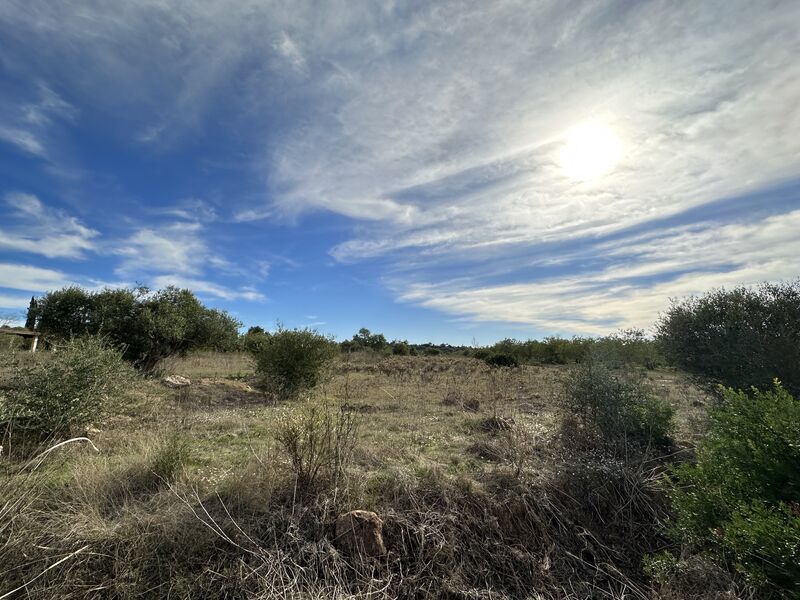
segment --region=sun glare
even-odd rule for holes
[[[612,129],[603,123],[593,122],[586,122],[575,126],[568,131],[565,143],[561,149],[558,162],[566,174],[571,178],[583,181],[591,181],[603,176],[610,172],[622,156],[622,144]]]

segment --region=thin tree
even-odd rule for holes
[[[27,312],[27,317],[25,323],[25,328],[29,330],[34,330],[35,328],[38,309],[38,305],[34,296],[32,296]]]

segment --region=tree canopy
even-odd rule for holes
[[[99,335],[121,348],[125,358],[142,370],[150,370],[162,359],[172,354],[203,348],[222,350],[231,350],[236,348],[240,323],[225,311],[205,307],[190,290],[169,287],[156,291],[143,287],[132,289],[106,289],[96,292],[73,286],[50,292],[36,301],[29,311],[28,322],[44,335],[58,339],[64,339],[85,335]]]
[[[795,395],[800,394],[800,280],[786,283],[766,283],[756,288],[742,287],[715,290],[702,296],[676,301],[662,317],[657,327],[657,336],[664,351],[673,363],[689,371],[736,389],[749,389],[752,385],[766,390],[777,377],[789,392]]]

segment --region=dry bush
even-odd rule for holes
[[[480,402],[478,398],[467,395],[463,390],[455,389],[450,389],[445,395],[441,402],[443,406],[456,406],[464,410],[472,412],[477,412],[480,408]]]
[[[313,404],[288,415],[279,423],[276,438],[287,454],[299,488],[303,490],[314,490],[323,480],[335,487],[339,485],[352,456],[357,439],[359,422],[355,414],[343,406],[333,407],[327,404]]]
[[[449,390],[440,403],[445,406],[463,406],[464,401],[464,397],[460,390]]]
[[[464,409],[471,412],[478,412],[480,409],[480,401],[476,398],[470,398],[465,401],[463,405]]]
[[[0,598],[6,598],[24,590],[31,584],[43,578],[49,571],[70,560],[87,549],[86,545],[46,561],[28,561],[20,565],[21,558],[29,559],[32,548],[27,545],[29,529],[40,529],[43,524],[35,520],[39,513],[38,506],[42,500],[42,491],[63,464],[62,454],[67,446],[75,444],[87,444],[96,451],[96,447],[86,438],[80,437],[61,442],[43,451],[23,464],[0,464],[0,572],[4,572],[0,584]],[[21,567],[26,570],[22,573],[16,573],[13,567]],[[34,527],[29,527],[33,521]]]
[[[532,448],[532,440],[528,432],[523,426],[511,423],[492,439],[476,441],[466,448],[467,452],[479,458],[493,462],[501,462],[510,466],[515,477],[521,476],[531,454]]]

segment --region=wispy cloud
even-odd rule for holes
[[[58,257],[76,259],[83,258],[87,252],[97,249],[95,239],[98,235],[97,231],[86,226],[77,219],[60,210],[47,207],[34,195],[15,192],[5,195],[5,203],[8,208],[8,224],[0,225],[0,249],[38,254],[51,258]]]
[[[533,242],[617,228],[793,174],[800,152],[800,139],[786,130],[798,131],[798,90],[791,82],[800,72],[792,53],[800,47],[787,19],[800,13],[787,5],[774,13],[738,2],[722,15],[711,5],[597,3],[578,11],[570,4],[527,4],[497,2],[432,8],[408,19],[392,14],[391,29],[362,40],[364,53],[345,54],[336,63],[336,86],[330,82],[335,72],[320,73],[333,117],[319,119],[291,131],[268,165],[272,177],[286,191],[275,200],[281,210],[293,212],[314,207],[380,223],[359,229],[356,239],[335,249],[335,257],[353,259],[410,247],[460,249],[524,241]],[[556,162],[568,129],[589,117],[607,122],[623,139],[625,155],[613,176],[591,185],[570,180]]]
[[[209,252],[206,244],[201,236],[202,226],[198,223],[186,223],[181,222],[158,228],[143,227],[117,246],[113,253],[124,257],[117,269],[118,274],[125,276],[147,273],[175,273],[192,275],[200,273]]]
[[[160,216],[164,216],[182,219],[189,222],[208,223],[216,221],[219,217],[217,209],[210,203],[199,198],[188,198],[171,206],[155,209],[153,213]]]
[[[153,285],[158,288],[173,286],[189,289],[201,295],[205,294],[227,300],[243,300],[260,302],[267,299],[262,293],[251,287],[243,287],[235,289],[223,286],[213,282],[199,279],[194,279],[173,275],[159,275],[153,279]]]
[[[47,146],[51,127],[56,120],[72,120],[77,113],[76,109],[45,84],[41,83],[37,87],[37,100],[16,106],[10,103],[4,103],[0,105],[3,110],[0,119],[0,139],[16,147],[25,153],[42,158],[48,158],[49,151]]]
[[[135,277],[157,288],[171,285],[190,289],[195,292],[227,300],[265,301],[265,295],[251,286],[243,285],[232,287],[211,280],[210,275],[241,279],[249,273],[245,268],[213,252],[204,237],[204,226],[196,222],[177,222],[158,228],[141,228],[119,245],[114,252],[124,258],[115,270],[119,276]]]
[[[32,295],[39,295],[45,292],[71,285],[81,283],[79,278],[59,270],[46,268],[25,264],[1,262],[0,267],[0,310],[9,309],[17,311],[27,308]],[[106,286],[97,286],[90,281],[85,283],[85,287],[95,289]]]
[[[0,288],[6,288],[39,292],[39,291],[55,289],[67,285],[72,281],[71,277],[61,271],[22,264],[8,263],[0,263]]]
[[[297,44],[286,31],[282,31],[278,39],[275,43],[275,47],[279,54],[285,58],[294,70],[300,73],[307,73],[307,64],[304,56]]]
[[[479,321],[503,321],[523,324],[538,330],[574,334],[602,334],[623,327],[649,327],[659,313],[666,309],[670,298],[698,294],[713,287],[755,284],[767,280],[783,280],[799,276],[795,258],[800,250],[800,210],[751,223],[739,223],[723,226],[683,227],[661,232],[653,238],[599,244],[591,249],[599,255],[612,257],[612,265],[598,272],[586,271],[576,275],[543,277],[533,282],[524,281],[498,285],[487,285],[472,279],[456,280],[433,284],[403,282],[399,287],[400,299]]]
[[[26,296],[13,296],[0,293],[0,327],[20,327],[25,324],[26,310],[30,301],[30,297]]]
[[[33,155],[43,157],[45,156],[45,147],[42,141],[33,133],[24,129],[0,125],[0,139],[13,145],[27,153]]]
[[[263,201],[239,207],[239,220],[270,218],[322,209],[372,223],[333,251],[336,258],[351,260],[406,248],[457,249],[554,238],[618,228],[794,174],[800,154],[798,35],[792,24],[800,18],[797,2],[776,2],[769,8],[742,1],[719,6],[712,3],[633,3],[609,0],[580,6],[569,2],[474,2],[407,7],[357,2],[321,7],[305,1],[280,9],[252,0],[237,3],[195,2],[127,3],[123,11],[84,1],[61,7],[39,1],[24,9],[7,6],[0,19],[46,44],[48,53],[61,53],[66,70],[78,70],[81,58],[103,56],[91,82],[77,82],[106,106],[136,107],[138,117],[160,123],[149,135],[161,137],[203,131],[198,125],[214,111],[255,144],[257,176],[269,182]],[[556,159],[566,131],[585,119],[601,119],[619,133],[625,154],[614,175],[595,185],[579,184],[566,178]],[[309,78],[296,79],[297,69],[308,71]]]

